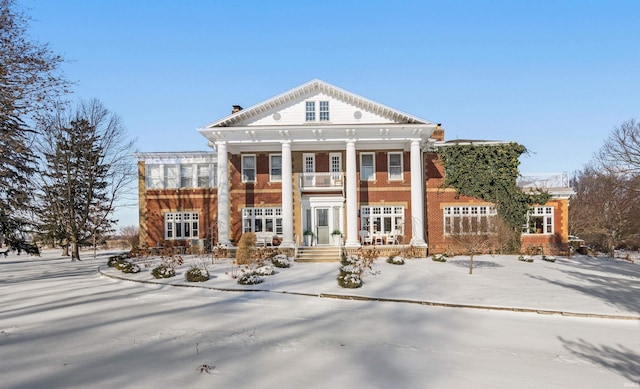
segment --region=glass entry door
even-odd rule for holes
[[[330,238],[329,215],[329,208],[316,208],[316,223],[317,245],[323,245],[330,244]]]

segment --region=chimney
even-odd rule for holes
[[[434,131],[433,130],[432,138],[438,141],[444,141],[444,131],[441,126],[441,123],[438,123]]]
[[[232,114],[234,114],[242,110],[243,109],[242,106],[238,105],[233,105],[232,108],[233,106],[232,110]]]

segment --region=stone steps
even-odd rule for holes
[[[335,246],[316,246],[310,247],[308,246],[298,247],[298,255],[295,261],[298,262],[340,262],[340,248]]]

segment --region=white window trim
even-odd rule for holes
[[[269,180],[272,182],[282,182],[282,170],[283,166],[282,154],[270,154],[269,157]],[[273,169],[272,162],[272,157],[280,157],[281,162],[280,169],[280,176],[279,178],[275,178],[272,174]]]
[[[327,100],[321,100],[323,101],[318,101],[318,113],[317,118],[318,116],[318,121],[323,122],[329,122],[330,120],[330,108],[329,101]],[[326,103],[326,110],[322,110],[322,107],[321,109],[323,103]],[[323,113],[326,113],[326,118],[323,118]]]
[[[257,180],[257,159],[255,154],[242,154],[241,157],[241,179],[243,183],[255,183]],[[245,157],[252,157],[254,161],[254,165],[252,169],[254,170],[254,174],[253,175],[254,179],[253,180],[249,180],[245,179],[245,168],[244,164],[245,160]]]
[[[391,231],[382,231],[382,233],[393,233],[391,232],[396,231],[403,235],[404,233],[404,214],[405,210],[404,206],[385,205],[381,206],[360,206],[361,225],[360,229],[368,231],[372,234],[381,233],[381,231],[375,231],[373,219],[377,218],[381,218],[381,225],[383,224],[384,218],[390,218],[391,222]]]
[[[165,240],[177,240],[198,239],[200,230],[199,219],[199,212],[166,212],[164,215],[164,236]],[[179,229],[181,233],[179,237],[175,235],[178,230],[176,227],[177,223],[181,225]],[[187,229],[184,228],[185,224],[188,224],[189,235],[184,233]],[[169,232],[171,229],[173,236],[169,237]],[[196,228],[193,228],[195,222]]]
[[[363,181],[375,181],[376,179],[376,156],[375,152],[362,152],[364,153],[360,153],[359,157],[360,161],[360,180]],[[372,157],[372,176],[368,178],[363,178],[363,163],[362,163],[364,155],[371,155]]]
[[[450,236],[455,234],[454,229],[454,216],[456,217],[461,225],[459,226],[461,231],[463,230],[462,225],[466,221],[470,224],[471,219],[475,218],[477,222],[476,226],[481,224],[481,219],[484,217],[488,218],[488,223],[489,231],[471,231],[465,233],[472,234],[479,233],[485,234],[492,233],[493,225],[492,221],[497,215],[497,209],[492,205],[462,205],[458,206],[447,206],[443,208],[443,232],[445,236]],[[462,235],[466,232],[460,232]]]
[[[403,162],[403,153],[401,152],[388,152],[387,154],[388,180],[391,181],[402,181],[403,179],[403,173],[404,169]],[[400,172],[398,177],[393,177],[391,171],[391,155],[399,155],[400,157]]]
[[[554,224],[554,211],[555,213],[554,207],[548,206],[538,206],[534,207],[531,207],[527,213],[526,218],[526,223],[523,225],[522,234],[531,236],[538,235],[552,235],[555,233]],[[531,217],[542,217],[542,232],[530,232],[530,227]]]
[[[316,101],[311,100],[307,100],[306,102],[305,100],[305,122],[316,122],[318,118],[317,119],[317,114],[316,109],[317,111],[317,106]],[[313,109],[312,111],[308,109],[308,104],[313,104]],[[313,114],[313,118],[309,119],[309,114]]]
[[[256,232],[256,220],[260,218],[261,222],[262,230],[257,232],[265,232],[264,230],[267,224],[266,220],[271,220],[273,228],[273,231],[268,231],[274,233],[275,235],[282,236],[283,231],[282,218],[282,208],[272,207],[268,207],[264,208],[243,208],[242,213],[242,226],[243,232]]]

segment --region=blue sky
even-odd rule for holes
[[[371,1],[297,1],[19,0],[32,19],[29,31],[33,39],[50,44],[51,48],[69,61],[63,65],[66,75],[76,82],[74,98],[97,98],[122,117],[130,136],[137,138],[140,152],[207,150],[206,141],[195,128],[228,115],[233,104],[249,106],[316,78],[411,114],[443,125],[446,139],[483,139],[517,141],[532,152],[521,160],[522,173],[573,172],[583,167],[615,127],[632,118],[640,121],[640,1]]]

